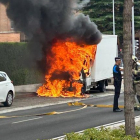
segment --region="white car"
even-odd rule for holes
[[[14,88],[13,83],[5,72],[0,71],[0,102],[4,104],[4,106],[10,107],[12,105],[13,101],[13,100],[15,97],[15,92]]]

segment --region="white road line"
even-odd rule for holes
[[[37,118],[36,118],[25,120],[20,121],[16,122],[11,123],[14,124],[25,122],[35,120],[43,118],[44,117],[39,117]]]

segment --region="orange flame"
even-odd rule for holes
[[[84,45],[86,44],[79,45],[74,42],[67,40],[65,42],[60,40],[57,40],[53,45],[51,49],[51,53],[54,55],[51,55],[47,56],[47,61],[49,61],[51,63],[51,67],[45,76],[46,83],[37,90],[37,92],[39,96],[53,97],[82,97],[81,93],[81,89],[83,85],[75,80],[80,80],[80,73],[82,69],[83,68],[86,74],[86,72],[88,73],[90,67],[91,61],[93,62],[95,56],[97,45]]]

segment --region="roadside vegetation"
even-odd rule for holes
[[[29,50],[28,45],[27,43],[0,43],[0,71],[3,71],[7,73],[10,78],[14,83],[14,85],[22,85],[31,84],[40,83],[42,78],[41,72],[39,72],[39,70],[35,64],[37,63],[33,62],[35,63],[32,62],[31,53]]]
[[[139,140],[140,138],[140,128],[138,127],[136,127],[136,137],[128,136],[130,135],[125,135],[125,128],[124,126],[120,126],[120,128],[118,129],[113,129],[101,127],[100,129],[93,128],[85,130],[82,134],[74,133],[72,133],[66,134],[66,136],[65,140]]]

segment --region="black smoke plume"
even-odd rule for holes
[[[40,62],[40,67],[44,68],[44,73],[49,67],[49,63],[46,59],[47,53],[50,53],[50,49],[52,41],[54,41],[56,38],[59,39],[73,38],[77,43],[82,42],[88,44],[97,44],[100,42],[101,38],[101,34],[96,25],[92,22],[91,22],[89,17],[81,13],[79,14],[75,14],[75,10],[79,9],[86,5],[86,3],[90,1],[91,0],[35,0],[0,0],[0,2],[6,5],[7,9],[7,14],[10,19],[14,22],[15,29],[24,33],[32,43],[31,48],[32,51],[35,56],[36,60],[41,60],[42,64]],[[44,62],[46,65],[46,67],[44,67]]]

